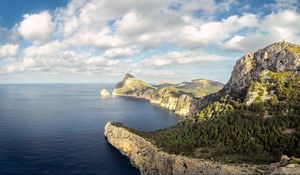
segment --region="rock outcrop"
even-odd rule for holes
[[[299,164],[292,164],[281,167],[281,163],[276,163],[269,165],[240,164],[227,164],[209,160],[205,160],[197,158],[193,158],[181,155],[170,154],[156,148],[152,143],[123,127],[110,122],[106,124],[104,133],[109,143],[115,147],[127,156],[128,156],[133,166],[139,169],[142,175],[155,175],[159,174],[166,175],[185,175],[208,174],[240,174],[238,175],[248,174],[300,174]]]
[[[107,89],[103,88],[102,90],[101,88],[100,95],[103,96],[110,96],[110,93]]]
[[[233,69],[229,82],[225,86],[226,91],[237,91],[237,92],[241,91],[245,88],[249,87],[252,80],[257,80],[260,75],[262,71],[267,70],[274,72],[282,72],[289,71],[293,72],[298,75],[300,75],[300,46],[298,45],[283,41],[281,42],[275,43],[257,51],[254,53],[248,53],[237,61]]]
[[[153,86],[144,82],[144,81],[136,79],[135,77],[130,74],[126,74],[125,78],[121,82],[117,83],[113,92],[114,95],[123,96],[127,96],[149,100],[151,103],[156,104],[167,109],[172,111],[176,114],[183,116],[189,116],[197,112],[198,110],[199,99],[193,94],[193,90],[197,90],[202,92],[204,94],[210,94],[212,89],[214,93],[222,88],[223,84],[216,82],[208,80],[195,80],[191,82],[181,83],[177,85],[172,84]]]

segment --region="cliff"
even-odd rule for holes
[[[244,89],[249,87],[251,82],[258,79],[262,72],[266,70],[273,72],[284,72],[288,71],[300,75],[300,46],[298,45],[287,42],[281,42],[275,43],[257,51],[254,53],[248,53],[237,61],[233,69],[230,80],[228,82],[225,86],[226,91],[236,91],[238,92]]]
[[[188,157],[181,155],[170,154],[160,150],[155,147],[152,143],[123,127],[110,122],[106,124],[104,133],[109,143],[115,147],[127,156],[128,156],[133,166],[139,169],[142,175],[155,175],[159,174],[166,175],[175,175],[210,174],[260,174],[270,173],[277,174],[299,174],[300,169],[300,165],[295,164],[282,167],[278,167],[279,163],[272,164],[268,165],[236,164],[227,164],[214,161]]]
[[[172,111],[176,114],[183,116],[188,116],[194,114],[198,111],[199,98],[198,97],[206,95],[213,92],[216,92],[222,88],[223,84],[215,82],[208,80],[193,80],[192,82],[188,82],[177,84],[166,83],[162,84],[156,86],[148,84],[141,80],[136,79],[135,77],[130,74],[126,74],[125,78],[121,82],[117,83],[113,92],[113,95],[123,96],[127,96],[149,100],[151,103],[156,104],[167,109]]]

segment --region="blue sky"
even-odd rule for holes
[[[0,4],[0,83],[114,83],[118,81],[128,72],[140,78],[150,82],[158,82],[164,80],[179,82],[200,78],[212,79],[226,84],[236,60],[248,52],[252,52],[275,42],[286,40],[296,43],[300,43],[300,17],[299,8],[300,0],[271,0],[261,1],[243,0],[165,0],[160,1],[144,0],[120,0],[116,3],[108,0],[28,0],[2,0]]]
[[[68,2],[67,0],[38,0],[29,0],[25,2],[21,0],[2,0],[0,3],[0,17],[1,17],[0,21],[0,25],[9,28],[13,27],[16,23],[21,21],[24,14],[33,13],[39,12],[45,10],[54,10],[55,8],[62,7],[66,6]]]

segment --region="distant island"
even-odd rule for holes
[[[146,99],[172,111],[185,117],[174,126],[150,132],[144,132],[129,128],[120,123],[107,123],[104,133],[109,143],[128,156],[132,164],[140,170],[141,174],[148,175],[161,174],[168,175],[174,174],[178,175],[199,174],[300,174],[300,50],[300,46],[285,41],[272,44],[253,53],[248,53],[239,59],[234,67],[229,81],[224,85],[208,80],[199,80],[181,85],[169,83],[157,85],[150,85],[136,78],[129,74],[119,83],[115,87],[113,94]]]
[[[110,92],[106,89],[104,87],[102,90],[101,88],[100,95],[101,96],[110,96]]]

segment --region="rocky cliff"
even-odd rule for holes
[[[130,74],[126,74],[125,78],[121,82],[117,83],[113,92],[114,95],[123,96],[127,96],[149,100],[151,103],[156,104],[167,109],[172,111],[176,114],[183,116],[188,116],[193,114],[198,111],[199,98],[194,94],[199,94],[203,96],[213,92],[216,92],[222,88],[223,84],[216,82],[208,80],[195,80],[191,82],[181,83],[177,85],[175,84],[166,84],[154,86],[148,84],[141,80],[136,79],[135,77]]]
[[[208,174],[237,174],[241,175],[246,174],[270,174],[268,173],[277,174],[300,174],[300,165],[295,164],[287,166],[281,167],[280,168],[279,163],[272,164],[267,166],[266,165],[238,164],[228,164],[207,160],[196,158],[187,157],[182,155],[169,154],[156,148],[152,143],[134,133],[123,127],[119,124],[115,124],[110,122],[106,124],[104,133],[107,138],[108,142],[119,150],[124,154],[128,156],[133,166],[139,169],[142,175],[156,175],[160,174],[165,175],[185,175]]]
[[[300,76],[300,46],[298,45],[283,41],[281,42],[275,43],[257,51],[254,53],[248,53],[237,61],[233,69],[230,80],[228,82],[225,86],[226,91],[240,91],[250,86],[251,81],[257,80],[263,71],[268,70],[274,72],[284,72],[289,71],[294,73]]]

